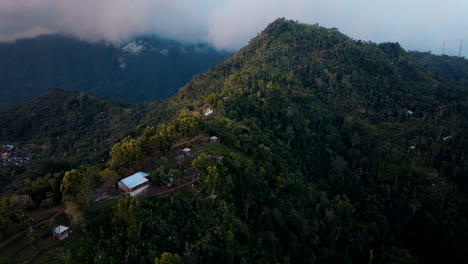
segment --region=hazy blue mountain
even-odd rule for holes
[[[103,42],[97,43],[90,43],[71,38],[58,35],[46,35],[37,38],[21,40],[11,43],[0,43],[0,107],[6,107],[18,103],[28,102],[45,93],[46,89],[53,88],[70,89],[89,92],[104,97],[120,100],[131,103],[140,103],[145,101],[166,98],[172,95],[195,75],[206,71],[209,67],[228,57],[230,53],[218,51],[206,44],[185,44],[152,36],[148,37],[139,37],[118,46]]]

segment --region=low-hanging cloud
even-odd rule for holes
[[[379,1],[367,0],[346,1],[342,0],[144,0],[0,0],[0,41],[10,41],[55,32],[74,36],[87,41],[95,41],[104,40],[116,43],[124,41],[136,35],[150,33],[186,41],[207,42],[220,49],[239,49],[277,17],[285,17],[307,23],[318,23],[327,27],[336,27],[346,34],[356,39],[371,40],[376,42],[389,41],[400,42],[406,49],[430,50],[436,54],[440,53],[444,41],[446,54],[457,54],[461,38],[468,42],[468,0],[448,0],[444,1],[424,0],[383,0]]]

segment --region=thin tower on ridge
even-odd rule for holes
[[[462,48],[463,40],[463,38],[460,43],[459,53],[458,56],[461,57]]]

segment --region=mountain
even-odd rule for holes
[[[461,85],[468,86],[468,60],[462,57],[446,56],[448,55],[437,56],[432,54],[428,52],[421,52],[413,51],[408,53],[412,56],[425,67],[425,69],[438,79],[449,80],[453,82],[457,82]]]
[[[102,97],[114,99],[131,103],[141,103],[145,101],[156,100],[167,98],[173,94],[196,74],[206,71],[211,66],[228,57],[230,53],[218,51],[205,44],[186,44],[151,36],[141,36],[119,46],[106,43],[90,43],[71,38],[58,35],[46,35],[31,39],[19,40],[13,43],[0,43],[0,86],[0,107],[5,107],[20,103],[29,102],[46,92],[50,88],[70,89],[92,93]]]
[[[109,148],[134,130],[144,113],[141,106],[135,106],[107,100],[82,92],[66,90],[53,89],[30,104],[24,104],[0,111],[0,145],[29,146],[32,163],[30,167],[20,167],[16,169],[9,167],[0,169],[0,189],[8,184],[17,176],[37,177],[36,173],[54,173],[66,171],[83,164],[95,164],[107,160]]]
[[[98,168],[83,166],[56,176],[55,181],[61,184],[59,196],[66,205],[70,223],[78,224],[68,242],[51,250],[42,263],[140,263],[172,261],[177,263],[465,263],[467,258],[468,230],[468,161],[466,157],[468,117],[468,89],[462,79],[444,70],[460,62],[455,58],[442,58],[446,62],[429,69],[423,59],[407,52],[397,43],[374,43],[354,40],[336,30],[278,18],[235,55],[204,73],[196,76],[169,99],[157,104],[146,104],[129,113],[130,120],[136,120],[139,126],[112,147],[107,162],[96,161]],[[90,181],[97,186],[111,175],[117,175],[119,179],[138,171],[147,171],[153,186],[148,196],[135,199],[130,196],[103,204],[90,202],[86,199]],[[41,208],[50,187],[34,192],[38,180],[22,183],[13,194],[4,198],[1,224],[14,220],[18,212],[10,205],[21,197],[42,197],[31,208]],[[182,155],[181,149],[191,148],[191,154]],[[213,135],[218,137],[217,142],[210,140]]]

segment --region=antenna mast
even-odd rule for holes
[[[461,57],[461,52],[462,50],[463,38],[460,43],[459,53],[458,56]]]

